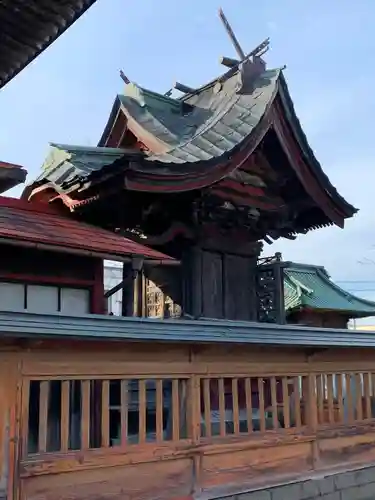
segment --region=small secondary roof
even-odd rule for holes
[[[363,317],[375,315],[375,303],[355,296],[344,290],[334,283],[330,278],[324,267],[288,262],[283,264],[284,268],[284,286],[285,308],[288,313],[305,308],[324,311],[336,311],[344,313],[350,313],[350,317]]]
[[[162,253],[109,231],[82,223],[62,215],[54,208],[45,204],[29,202],[17,199],[5,197],[0,197],[0,243],[43,248],[66,253],[74,253],[115,260],[123,261],[130,257],[142,257],[149,260],[155,260],[167,263],[176,263],[174,259]]]

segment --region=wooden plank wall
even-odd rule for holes
[[[172,500],[203,491],[216,492],[217,496],[251,486],[269,485],[319,470],[346,468],[375,461],[375,350],[324,350],[313,352],[300,349],[238,346],[203,346],[115,343],[46,342],[10,347],[0,354],[0,366],[7,362],[7,378],[2,378],[2,394],[11,419],[9,457],[0,456],[0,465],[9,469],[8,498],[20,500],[91,499]],[[1,415],[0,432],[6,427]]]

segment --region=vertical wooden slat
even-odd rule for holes
[[[22,438],[21,451],[21,457],[26,458],[28,454],[29,434],[29,415],[30,393],[30,380],[25,378],[24,378],[22,382],[22,387],[21,392],[22,396],[21,405],[21,434]]]
[[[360,420],[359,421],[363,420],[363,416],[362,395],[362,387],[361,374],[357,373],[355,376],[356,397],[356,420]]]
[[[69,448],[69,440],[70,418],[70,381],[68,380],[66,381],[62,381],[61,386],[61,451],[67,452]]]
[[[238,390],[238,379],[233,377],[232,382],[232,398],[233,412],[234,434],[239,434],[239,428],[240,430],[239,421],[239,411]]]
[[[284,427],[286,428],[290,428],[290,403],[289,392],[288,379],[287,377],[283,377],[282,382],[282,386],[283,408],[283,413]]]
[[[278,417],[277,400],[277,396],[276,379],[275,377],[271,377],[271,398],[272,414],[273,428],[276,429],[279,427]]]
[[[188,434],[194,444],[196,444],[199,442],[201,435],[201,381],[199,377],[193,374],[188,384],[189,386],[189,397],[190,405],[188,413],[188,426],[189,430]]]
[[[90,445],[90,380],[82,380],[81,383],[81,450],[89,449]]]
[[[180,426],[179,433],[179,439],[186,439],[186,426],[187,420],[186,422],[187,410],[187,381],[188,380],[184,379],[179,381],[179,428]]]
[[[163,380],[159,378],[156,382],[156,441],[159,443],[163,441]]]
[[[245,391],[246,403],[247,423],[247,427],[248,433],[249,433],[253,432],[253,416],[252,399],[251,378],[246,378],[245,381]]]
[[[258,385],[259,405],[260,429],[261,432],[264,432],[266,429],[265,412],[264,391],[264,381],[262,377],[258,378]]]
[[[225,379],[222,378],[218,379],[218,395],[219,399],[220,431],[220,436],[224,437],[226,434],[225,408],[225,399],[224,384],[224,380]]]
[[[110,382],[107,380],[102,380],[102,394],[101,417],[101,443],[102,447],[109,447],[110,442],[109,427],[109,411],[110,393],[109,395],[110,389]]]
[[[351,422],[354,420],[354,416],[353,399],[351,381],[351,374],[347,374],[345,375],[346,385],[346,395],[348,414],[348,421]]]
[[[120,412],[121,416],[120,415],[121,423],[121,445],[124,446],[127,444],[128,432],[128,407],[129,403],[128,398],[129,398],[128,385],[128,380],[121,380],[121,408]]]
[[[203,388],[204,406],[204,410],[205,430],[206,428],[205,435],[207,437],[211,437],[211,413],[210,390],[210,379],[206,377],[203,381]]]
[[[173,379],[172,384],[172,409],[173,413],[172,426],[172,435],[173,441],[178,441],[180,436],[180,415],[179,392],[179,379]]]
[[[327,390],[328,410],[328,417],[329,423],[334,423],[334,414],[333,393],[333,375],[328,373],[327,378]]]
[[[138,381],[139,395],[139,442],[143,444],[146,440],[146,380],[141,379]]]
[[[295,415],[296,427],[301,427],[302,423],[301,418],[301,402],[300,395],[299,378],[294,376],[293,380],[294,390],[294,409]]]
[[[324,376],[322,375],[318,375],[317,378],[317,393],[318,413],[318,423],[323,425],[324,421],[324,388],[323,390]]]
[[[371,382],[372,396],[375,397],[375,373],[371,373]]]
[[[343,394],[343,376],[340,372],[340,374],[337,374],[336,378],[337,390],[338,408],[339,416],[338,414],[339,420],[341,424],[344,420],[344,415]]]
[[[317,401],[316,380],[315,375],[310,374],[307,378],[308,383],[307,384],[307,411],[308,413],[307,422],[310,428],[315,431],[317,427],[318,423]]]
[[[40,384],[39,414],[39,423],[38,446],[38,452],[47,452],[47,441],[48,419],[48,413],[49,393],[50,381],[41,381]]]
[[[365,418],[367,419],[371,419],[371,407],[370,386],[370,373],[364,373],[363,375],[364,383],[364,387],[365,407]]]

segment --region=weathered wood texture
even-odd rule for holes
[[[237,320],[256,320],[255,280],[256,256],[245,256],[202,249],[194,249],[190,254],[191,271],[187,276],[191,282],[191,288],[193,292],[193,306],[191,312],[194,316],[200,316],[212,318],[223,318]]]
[[[0,456],[0,471],[7,471],[9,499],[32,500],[124,498],[144,500],[165,500],[181,498],[205,490],[221,493],[248,487],[268,485],[327,468],[348,467],[375,460],[375,353],[371,350],[328,350],[316,352],[290,348],[280,349],[253,347],[167,345],[130,343],[122,344],[44,341],[19,345],[7,344],[0,353],[2,411],[0,429],[3,446]]]

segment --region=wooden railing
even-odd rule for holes
[[[375,373],[361,372],[357,373],[334,373],[292,376],[226,377],[157,378],[153,379],[145,378],[78,379],[24,380],[24,392],[27,396],[27,407],[23,410],[27,417],[24,456],[49,452],[135,446],[141,444],[185,440],[248,435],[285,429],[300,429],[307,426],[313,427],[368,421],[375,417]]]
[[[375,357],[354,353],[351,364],[339,354],[323,354],[323,362],[307,361],[302,351],[285,350],[255,351],[249,348],[217,351],[212,347],[198,355],[189,347],[177,346],[169,353],[151,345],[145,354],[137,346],[118,352],[108,350],[101,354],[81,351],[66,353],[61,357],[56,352],[25,355],[21,377],[21,403],[19,409],[20,446],[17,453],[20,477],[20,499],[43,498],[45,490],[59,498],[94,498],[107,494],[108,488],[119,496],[139,488],[139,499],[176,498],[204,489],[253,487],[302,476],[310,471],[375,461]],[[63,479],[60,473],[71,474]]]

